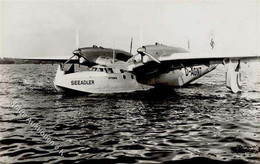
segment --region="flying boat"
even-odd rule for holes
[[[69,58],[65,59],[54,58],[42,59],[39,60],[55,61],[59,63],[54,81],[54,86],[57,91],[65,93],[75,92],[94,93],[117,93],[141,91],[146,91],[153,88],[166,86],[169,87],[181,87],[189,84],[195,80],[202,77],[215,69],[220,64],[227,65],[228,68],[226,74],[226,85],[233,93],[241,92],[241,81],[240,66],[241,62],[259,59],[259,56],[255,54],[230,54],[209,52],[207,53],[193,53],[183,48],[164,45],[156,42],[154,45],[145,45],[137,49],[137,52],[134,56],[131,52],[132,48],[132,43],[131,41],[130,52],[113,48],[106,48],[95,45],[91,47],[79,48],[73,51],[73,55]],[[81,67],[86,67],[87,69],[83,71],[79,71],[77,64]],[[214,43],[212,39],[210,44],[214,49]]]

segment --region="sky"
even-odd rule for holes
[[[260,41],[260,1],[223,0],[219,1],[205,0],[194,1],[190,0],[147,1],[103,0],[80,1],[78,0],[44,0],[40,1],[26,0],[0,0],[0,57],[21,57],[64,56],[72,55],[72,51],[76,48],[76,31],[78,31],[80,47],[86,47],[94,45],[113,48],[114,46],[119,49],[129,51],[131,37],[133,37],[133,52],[135,53],[137,48],[141,46],[157,42],[168,45],[187,48],[188,39],[190,43],[191,51],[196,52],[204,52],[211,51],[210,41],[213,37],[215,44],[214,51],[220,52],[259,53]]]

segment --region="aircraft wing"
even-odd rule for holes
[[[72,56],[70,55],[66,56],[51,56],[43,57],[45,56],[39,57],[30,57],[16,58],[17,59],[28,60],[43,61],[58,62],[65,62]],[[72,59],[76,60],[76,58],[71,59],[74,60]]]
[[[69,55],[67,56],[48,56],[44,57],[46,56],[34,57],[27,57],[17,58],[3,57],[10,60],[23,61],[41,61],[46,62],[59,63],[63,63],[67,61],[67,60],[71,58],[71,54],[69,57]],[[77,57],[75,57],[71,59],[70,63],[74,63],[78,62],[78,61]]]
[[[260,56],[256,54],[241,54],[219,53],[192,53],[188,52],[178,53],[165,53],[154,55],[156,54],[148,54],[147,52],[143,53],[143,54],[139,52],[143,59],[143,62],[142,60],[138,61],[133,61],[131,62],[133,63],[128,66],[128,71],[131,71],[136,74],[148,74],[161,73],[168,72],[172,70],[177,69],[184,67],[200,65],[220,64],[224,64],[230,60],[235,61],[260,61]]]
[[[216,61],[218,64],[221,60],[223,61],[224,59],[243,60],[251,60],[260,59],[260,56],[256,54],[239,54],[221,53],[177,53],[175,54],[163,55],[159,57],[159,61],[172,61],[170,60],[177,61],[194,61],[198,60],[205,61]]]

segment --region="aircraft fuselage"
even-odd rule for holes
[[[205,65],[201,65],[199,66],[189,67],[185,67],[162,74],[147,78],[141,78],[141,80],[135,75],[130,72],[124,71],[122,69],[100,66],[96,66],[87,71],[70,73],[66,73],[59,65],[57,72],[54,82],[55,88],[59,91],[63,92],[72,91],[76,91],[88,93],[120,93],[124,92],[145,91],[160,85],[176,87],[182,86],[195,80],[216,68],[216,65],[207,66]]]
[[[148,85],[162,85],[175,87],[179,87],[189,83],[201,77],[211,71],[215,69],[217,65],[212,65],[208,66],[204,65],[201,65],[197,66],[185,67],[178,69],[176,69],[167,73],[159,74],[155,76],[139,81]]]

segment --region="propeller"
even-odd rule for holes
[[[144,47],[137,49],[137,51],[141,56],[142,54],[142,57],[146,55],[149,57],[154,61],[160,64],[160,61],[158,59],[146,52],[146,48]]]
[[[146,52],[146,48],[144,46],[141,48],[137,49],[137,52],[141,55],[142,59],[143,62],[143,56],[145,56],[146,55],[154,61],[160,64],[160,61],[158,59]],[[139,32],[140,46],[144,45],[143,44],[143,25],[141,25],[140,28]],[[132,43],[131,44],[132,46]]]
[[[115,42],[113,42],[113,65],[115,62]]]
[[[130,55],[132,52],[132,47],[133,41],[133,37],[131,38],[130,49]]]
[[[76,45],[76,50],[75,50],[71,53],[73,53],[73,56],[68,59],[64,64],[68,63],[74,56],[77,56],[78,57],[78,61],[79,59],[80,61],[81,51],[79,48],[79,41],[78,30],[76,30],[76,34],[75,39],[76,37],[75,42],[76,40],[75,44],[76,43],[75,47]]]
[[[78,56],[81,55],[81,50],[79,48],[79,39],[78,30],[76,30],[76,34],[75,39],[76,43],[75,41],[76,45],[74,46],[76,46],[76,50],[73,51],[74,56]]]
[[[68,63],[73,57],[77,56],[79,65],[81,65],[79,64],[85,65],[89,67],[91,67],[97,64],[93,62],[92,62],[87,59],[86,58],[82,53],[81,49],[79,47],[79,39],[78,30],[76,30],[76,35],[75,39],[76,37],[75,42],[76,40],[75,44],[76,42],[75,46],[76,44],[76,50],[75,50],[71,53],[73,53],[73,56],[68,59],[64,64]]]
[[[187,42],[187,47],[190,52],[190,41],[189,37],[186,36]]]
[[[79,39],[78,30],[76,30],[76,49],[79,50]]]
[[[139,31],[139,42],[140,46],[143,46],[143,26],[141,24]]]
[[[66,64],[76,55],[74,55],[70,57],[64,64]]]

